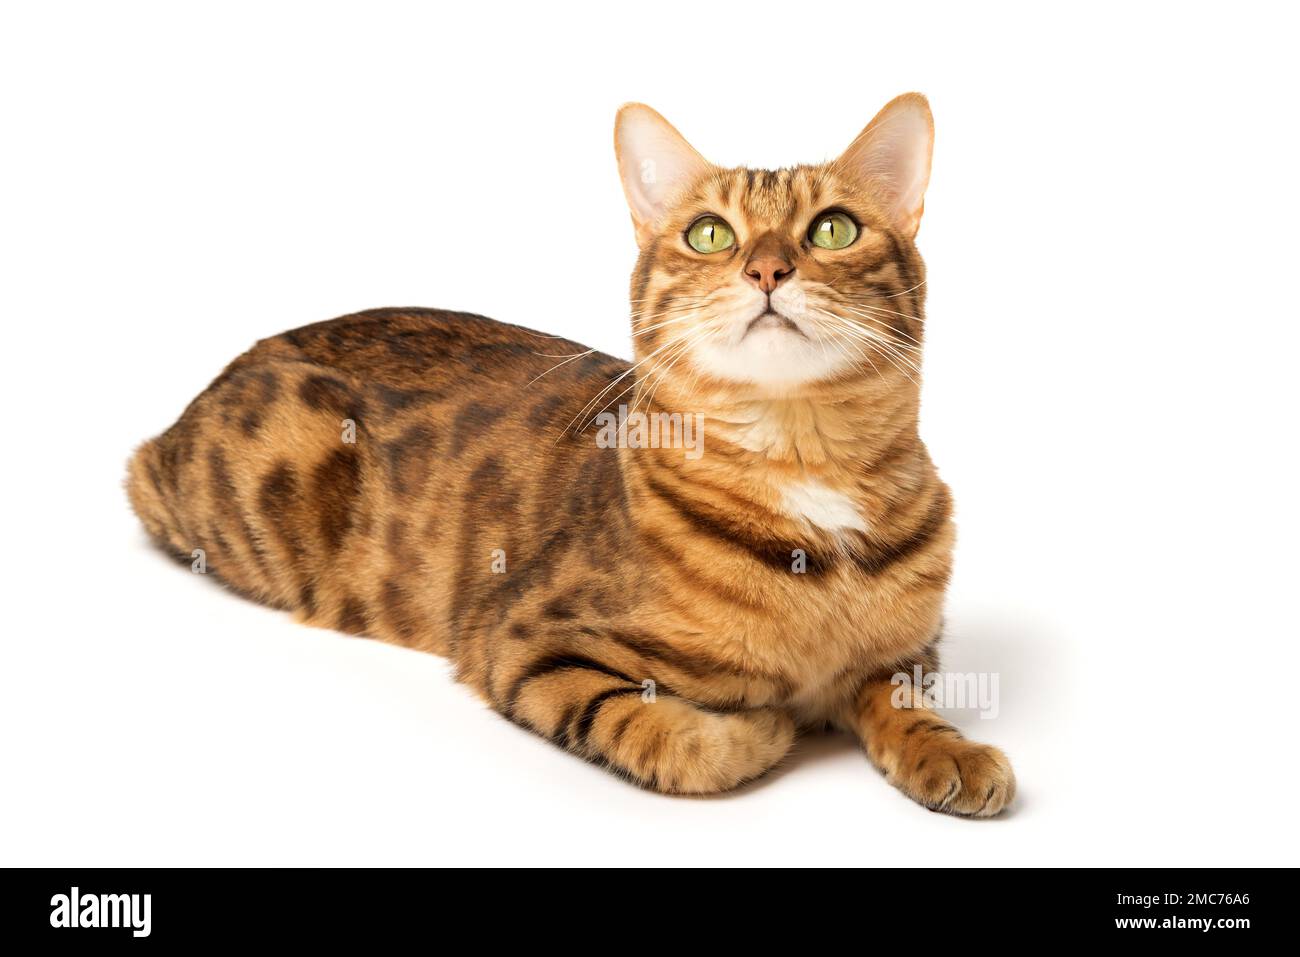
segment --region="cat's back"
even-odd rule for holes
[[[413,390],[426,395],[432,390],[450,393],[456,386],[491,382],[495,391],[506,395],[511,389],[552,392],[594,384],[602,386],[626,370],[629,363],[566,339],[470,313],[418,307],[391,307],[369,310],[307,325],[259,342],[249,354],[251,358],[304,361],[332,369],[379,389]]]

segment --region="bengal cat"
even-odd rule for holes
[[[657,112],[635,103],[616,117],[615,149],[640,252],[631,284],[633,363],[481,316],[415,308],[375,309],[266,338],[232,362],[166,433],[142,446],[129,464],[128,494],[147,531],[170,551],[211,570],[233,589],[315,624],[449,657],[459,677],[508,719],[651,790],[694,794],[727,791],[777,765],[801,730],[829,726],[850,730],[890,782],[928,808],[972,816],[994,816],[1013,799],[1015,776],[1000,750],[968,740],[919,697],[900,708],[892,674],[934,668],[954,539],[950,497],[917,433],[925,271],[914,243],[929,175],[934,126],[926,98],[910,93],[891,101],[834,162],[772,171],[711,166]],[[636,414],[653,414],[668,442],[646,433]]]

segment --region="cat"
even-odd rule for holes
[[[476,315],[417,308],[379,308],[265,338],[232,362],[166,433],[140,446],[128,466],[127,493],[147,532],[169,551],[210,571],[232,589],[317,625],[447,656],[461,679],[508,719],[644,787],[665,793],[704,794],[730,790],[774,768],[802,730],[832,727],[852,732],[890,783],[928,808],[969,816],[994,816],[1012,801],[1016,779],[1002,751],[967,739],[914,689],[901,692],[892,675],[934,670],[954,540],[951,498],[917,433],[925,271],[915,244],[930,168],[934,123],[925,97],[908,93],[890,102],[834,162],[772,171],[712,166],[652,108],[628,103],[616,116],[615,151],[640,254],[631,281],[633,362]],[[682,447],[680,430],[700,422],[696,453]],[[644,421],[666,424],[661,441],[646,441]],[[619,430],[596,423],[619,409]]]

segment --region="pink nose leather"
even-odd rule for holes
[[[781,256],[767,254],[757,255],[750,259],[745,268],[745,277],[764,293],[771,294],[783,280],[794,272],[793,265]]]

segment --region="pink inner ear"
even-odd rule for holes
[[[915,229],[928,183],[933,135],[929,111],[923,104],[907,101],[886,108],[860,136],[841,158],[842,167],[856,174],[870,187],[883,193],[895,222],[902,227]]]
[[[616,139],[621,177],[634,220],[639,224],[647,224],[661,217],[674,196],[707,170],[708,164],[662,117],[649,108],[637,105],[625,109],[619,116]]]

